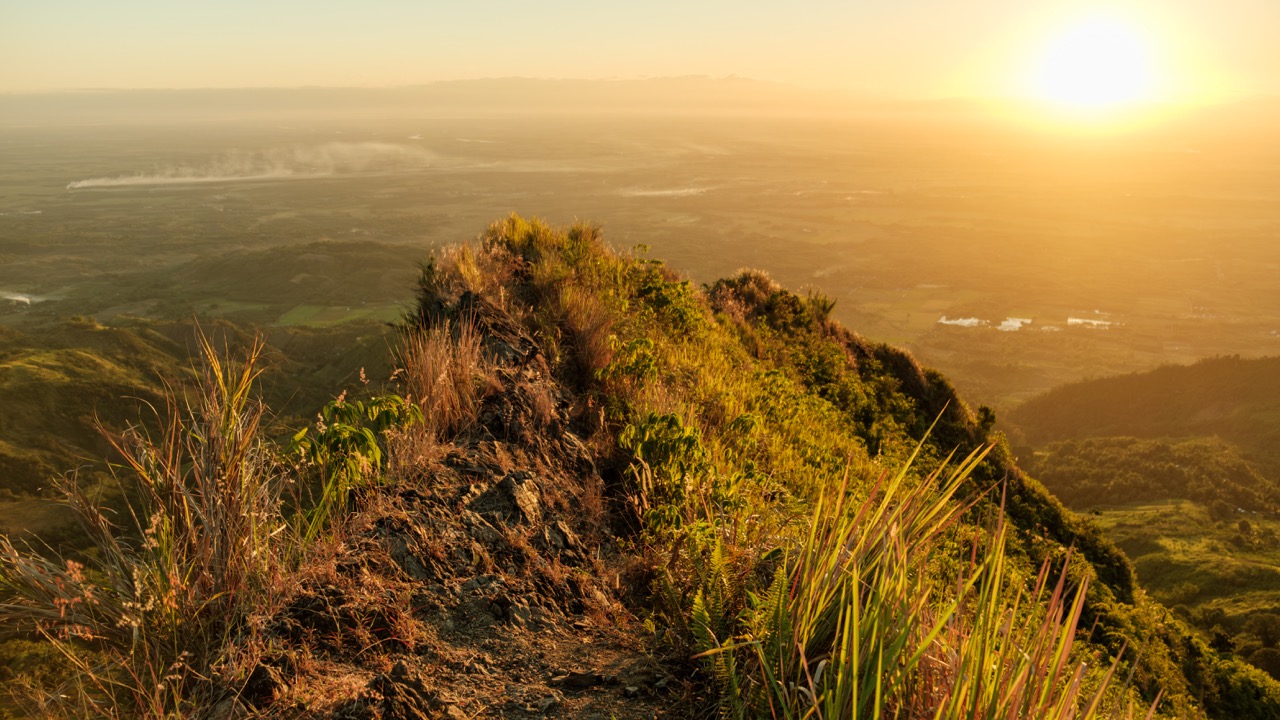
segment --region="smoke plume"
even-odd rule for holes
[[[334,142],[316,146],[289,146],[258,152],[233,151],[217,157],[205,164],[164,167],[150,173],[84,179],[68,183],[67,189],[107,187],[231,182],[268,179],[305,179],[347,175],[405,172],[429,167],[434,157],[433,153],[418,147],[377,142],[345,143]]]

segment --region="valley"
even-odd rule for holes
[[[1280,355],[1280,302],[1271,280],[1280,268],[1280,181],[1265,171],[1280,155],[1280,143],[1265,135],[1228,138],[1189,121],[1145,135],[1056,137],[953,116],[882,111],[840,119],[679,117],[611,115],[267,119],[199,123],[0,125],[0,404],[0,531],[75,551],[83,542],[67,513],[50,503],[51,478],[68,471],[109,504],[123,502],[102,432],[151,427],[166,390],[190,391],[201,331],[229,349],[265,342],[261,392],[270,411],[264,433],[281,445],[340,392],[362,393],[392,377],[399,324],[421,309],[421,264],[513,211],[554,223],[595,222],[626,263],[661,259],[714,296],[716,282],[754,268],[794,291],[803,323],[839,320],[876,362],[859,371],[881,397],[883,419],[857,415],[859,392],[817,342],[800,334],[784,342],[785,312],[771,305],[743,346],[775,344],[771,362],[794,363],[813,394],[866,424],[850,443],[869,468],[908,456],[909,438],[929,427],[913,402],[932,403],[935,389],[905,401],[891,388],[916,376],[879,342],[907,349],[978,414],[955,421],[967,443],[996,428],[1021,466],[1094,524],[1082,523],[1029,483],[1020,512],[1090,546],[1109,593],[1133,594],[1127,567],[1108,543],[1125,550],[1144,589],[1218,651],[1280,674],[1280,635],[1258,618],[1280,617],[1273,356]],[[528,330],[549,348],[579,332],[570,308],[561,324]],[[1142,598],[1107,621],[1155,626],[1123,614],[1166,612]],[[1261,682],[1239,664],[1224,688]],[[652,287],[676,287],[665,281],[629,291],[648,303]],[[452,254],[460,278],[484,278]],[[895,380],[875,379],[881,361],[894,364]]]
[[[972,400],[1003,410],[1064,382],[1228,354],[1255,356],[1280,353],[1280,299],[1270,288],[1280,261],[1273,239],[1280,213],[1264,169],[1280,154],[1280,143],[1221,137],[1189,122],[1142,136],[1059,138],[922,112],[918,118],[871,114],[837,120],[586,117],[225,122],[204,125],[0,127],[0,145],[8,158],[0,176],[0,288],[21,298],[0,303],[0,323],[15,325],[74,315],[168,319],[202,316],[258,325],[331,326],[349,320],[391,321],[411,295],[412,267],[436,246],[469,237],[496,214],[514,210],[560,223],[582,218],[603,223],[619,247],[644,246],[704,283],[747,267],[764,269],[786,285],[821,291],[836,301],[835,315],[867,336],[903,345],[953,378]]]

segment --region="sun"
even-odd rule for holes
[[[1118,18],[1098,15],[1078,21],[1052,40],[1035,69],[1032,80],[1032,91],[1040,98],[1055,104],[1078,110],[1100,110],[1152,100],[1156,89],[1156,76],[1152,51],[1146,38],[1137,27]]]

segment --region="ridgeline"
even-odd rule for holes
[[[259,429],[266,410],[252,398],[259,344],[232,361],[207,348],[202,378],[160,431],[135,430],[116,437],[118,475],[132,484],[137,526],[103,517],[93,500],[66,486],[97,548],[65,561],[0,544],[0,620],[9,631],[51,643],[69,659],[46,673],[44,690],[27,693],[29,706],[52,715],[370,718],[467,717],[873,717],[1144,717],[1280,718],[1280,683],[1215,649],[1139,587],[1126,556],[1017,467],[987,411],[973,414],[947,381],[899,349],[866,340],[831,319],[832,300],[788,292],[759,272],[747,271],[700,289],[643,252],[615,253],[591,225],[558,229],[514,216],[494,224],[476,241],[444,249],[423,265],[415,304],[402,325],[393,385],[360,386],[337,397],[284,449]]]

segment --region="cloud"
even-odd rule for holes
[[[258,152],[233,151],[219,156],[204,164],[165,167],[151,173],[92,178],[74,181],[67,185],[68,190],[84,188],[233,182],[268,179],[305,179],[347,175],[412,171],[430,166],[435,157],[430,151],[414,146],[372,142],[354,143],[333,142],[315,146],[289,146]]]

